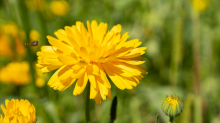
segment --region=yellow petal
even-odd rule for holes
[[[48,64],[52,65],[59,66],[63,65],[63,63],[61,63],[58,59],[46,58],[47,57],[41,59],[41,60],[43,64]]]
[[[68,65],[72,65],[78,63],[78,60],[73,58],[73,57],[65,55],[59,55],[58,57],[59,61],[63,63],[64,64]]]
[[[110,32],[120,33],[122,28],[121,29],[121,25],[119,24],[118,24],[112,28]]]
[[[88,77],[90,82],[92,86],[96,89],[96,81],[95,77],[92,73],[92,67],[90,66],[87,67]]]
[[[91,30],[91,25],[89,21],[87,21],[87,25],[88,33],[90,34],[91,38],[93,38],[92,29]]]
[[[102,80],[103,80],[105,85],[107,88],[111,88],[111,86],[109,82],[107,77],[106,76],[105,72],[102,66],[99,64],[98,66],[100,70],[100,76]]]
[[[96,96],[98,92],[98,88],[95,89],[91,84],[90,86],[90,99],[94,99]]]
[[[49,87],[51,85],[52,85],[53,82],[57,79],[58,79],[58,75],[59,71],[60,71],[67,66],[65,66],[65,65],[61,67],[52,75],[52,76],[48,82]]]
[[[138,61],[127,59],[118,59],[114,61],[122,62],[133,65],[139,65],[145,63],[145,61]]]
[[[74,73],[70,76],[73,78],[78,79],[79,78],[85,73],[86,69],[85,68],[81,68],[81,69],[74,71]]]
[[[93,39],[96,39],[96,34],[97,36],[96,32],[97,34],[97,29],[98,25],[96,21],[94,19],[91,23],[91,30],[93,35]]]
[[[99,78],[101,77],[97,77],[97,81],[99,82],[97,82],[100,90],[100,94],[103,100],[106,100],[106,96],[108,95],[108,90],[104,84],[102,79]]]
[[[122,82],[121,78],[110,69],[106,66],[108,65],[102,64],[103,67],[107,74],[111,79],[113,82],[119,89],[124,90],[126,88],[123,81]]]
[[[61,70],[58,72],[58,76],[59,80],[63,80],[67,79],[72,75],[73,71],[72,69],[71,69],[67,66],[65,67]]]
[[[68,37],[67,39],[67,35],[66,32],[62,29],[60,29],[54,33],[58,39],[63,41],[69,44],[70,45],[72,44],[70,43]]]
[[[95,38],[94,36],[94,40],[97,40],[99,45],[100,45],[101,41],[102,43],[103,38],[106,33],[107,29],[107,24],[102,22],[98,25],[98,26],[96,34],[97,34]]]
[[[85,47],[80,47],[80,55],[82,55],[82,57],[87,57],[88,56],[88,52]]]
[[[136,76],[141,74],[141,72],[135,69],[127,67],[127,66],[121,63],[112,62],[110,63],[105,63],[113,72],[125,77],[131,77]]]
[[[64,80],[60,80],[60,83],[62,84],[59,86],[59,88],[58,89],[59,91],[62,91],[69,87],[70,85],[72,85],[72,83],[74,83],[76,79],[74,79],[70,77]],[[61,85],[62,85],[62,86]]]
[[[6,109],[2,104],[1,107],[1,108],[4,114],[5,116],[7,111]],[[7,104],[6,102],[5,104]],[[6,105],[6,107],[7,107],[7,106]]]
[[[88,81],[88,77],[86,72],[83,76],[82,74],[82,77],[79,78],[75,86],[73,93],[73,95],[78,95],[82,93],[85,88]]]
[[[61,50],[67,55],[71,55],[72,51],[74,50],[73,47],[70,46],[66,44],[61,41],[54,38],[50,36],[47,36],[49,43],[55,47]]]
[[[97,105],[101,104],[101,96],[99,92],[98,92],[95,98],[95,101]]]
[[[44,73],[49,72],[56,69],[61,67],[62,66],[58,66],[50,65],[51,66],[46,66],[40,69],[41,72]]]

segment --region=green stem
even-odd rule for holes
[[[169,123],[173,123],[174,121],[174,117],[170,117],[169,122]]]
[[[90,93],[90,83],[89,81],[86,88],[86,92],[85,103],[85,113],[86,123],[90,123],[90,97],[89,99]]]
[[[29,41],[30,24],[29,19],[28,12],[23,0],[19,0],[18,2],[20,13],[20,18],[19,18],[21,22],[21,26],[22,26],[25,32],[26,36],[25,42],[28,43]],[[26,49],[27,53],[26,58],[27,56],[27,60],[29,63],[30,71],[32,80],[31,85],[32,83],[32,88],[33,92],[36,92],[35,83],[35,70],[33,64],[34,60],[33,60],[35,56],[36,58],[35,54],[33,54],[30,48],[31,47],[27,47]]]

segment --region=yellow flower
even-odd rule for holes
[[[20,30],[18,30],[18,28],[16,24],[11,21],[6,22],[4,25],[1,25],[0,32],[0,55],[8,56],[13,58],[17,53],[20,56],[24,56],[26,52],[25,51],[23,44],[23,40],[25,39],[25,35],[24,31]],[[12,46],[15,45],[15,50],[16,54],[14,54],[11,46]]]
[[[167,116],[172,117],[176,117],[180,115],[182,113],[184,106],[182,102],[179,97],[175,96],[170,95],[172,96],[168,97],[167,95],[162,105],[162,109],[165,113]]]
[[[209,2],[209,0],[193,0],[192,2],[193,6],[196,11],[202,11],[208,6]]]
[[[5,68],[4,66],[1,70],[0,68],[0,81],[4,82],[5,83],[13,83],[17,85],[24,85],[29,83],[30,82],[29,67],[28,63],[26,62],[20,62],[22,63],[16,62],[11,62],[13,63],[9,63]]]
[[[15,23],[11,21],[7,21],[2,27],[3,31],[7,34],[13,35],[11,36],[13,37],[17,36],[18,32],[18,28],[16,24]]]
[[[29,35],[31,43],[33,41],[38,41],[40,36],[39,32],[35,30],[31,30]]]
[[[0,55],[3,56],[8,56],[12,57],[13,55],[12,49],[11,48],[9,39],[7,35],[3,34],[0,32],[0,45],[1,43],[0,48]]]
[[[35,123],[36,119],[35,107],[27,100],[25,100],[21,99],[20,101],[17,99],[12,99],[10,102],[7,98],[7,100],[5,100],[5,108],[2,104],[1,107],[1,108],[4,114],[4,116],[3,118],[1,114],[0,117],[0,119],[1,123]]]
[[[54,15],[59,16],[65,16],[69,11],[69,7],[70,9],[68,2],[67,2],[63,0],[55,0],[51,2],[50,5],[50,9]]]
[[[146,73],[145,69],[141,66],[144,62],[140,56],[145,53],[146,47],[138,47],[143,43],[138,40],[140,39],[135,39],[128,41],[129,36],[127,32],[121,35],[121,25],[114,26],[111,30],[107,32],[107,24],[102,22],[98,25],[96,21],[91,22],[87,21],[88,32],[83,23],[79,21],[75,23],[77,24],[70,27],[66,25],[65,30],[60,29],[54,33],[58,39],[54,38],[50,36],[47,36],[49,42],[52,46],[41,46],[41,52],[37,52],[38,58],[38,62],[37,67],[39,67],[43,73],[51,71],[55,69],[59,68],[53,75],[50,79],[48,83],[49,86],[56,90],[62,91],[67,88],[77,80],[73,93],[73,95],[78,95],[82,93],[87,84],[89,79],[90,85],[90,99],[95,99],[96,103],[99,104],[101,103],[101,98],[106,101],[106,95],[111,100],[111,85],[106,75],[106,73],[109,77],[118,88],[123,90],[128,89],[132,90],[133,86],[137,86],[142,78],[142,73]]]
[[[39,68],[35,68],[36,72],[35,76],[36,80],[35,81],[35,85],[38,87],[43,87],[45,84],[45,77],[42,72],[39,71]]]

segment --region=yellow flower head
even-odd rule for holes
[[[69,6],[68,2],[67,2],[63,0],[53,0],[50,4],[50,9],[53,14],[57,16],[65,16],[69,11],[70,6]]]
[[[17,36],[18,32],[18,28],[16,24],[11,21],[7,21],[2,27],[2,30],[7,34],[13,35],[11,36],[13,37]]]
[[[0,56],[6,56],[4,55],[12,57],[13,55],[13,53],[10,45],[10,41],[9,37],[5,34],[2,34],[0,31],[0,45],[1,43],[0,48]]]
[[[30,41],[38,41],[40,37],[40,36],[39,32],[35,30],[31,30],[29,35],[30,39]]]
[[[65,30],[60,29],[54,33],[57,37],[57,39],[47,35],[49,42],[52,46],[41,46],[41,52],[37,52],[38,58],[38,62],[37,66],[41,69],[42,72],[48,72],[53,70],[59,68],[50,79],[48,83],[49,86],[56,90],[62,91],[64,90],[76,81],[77,81],[72,95],[78,95],[82,93],[87,84],[89,79],[90,85],[90,99],[95,99],[96,103],[99,104],[101,103],[101,98],[106,101],[106,95],[111,100],[111,85],[106,75],[106,73],[109,77],[118,88],[123,90],[128,89],[132,90],[133,86],[137,86],[142,78],[142,73],[146,73],[145,69],[141,66],[144,62],[140,56],[145,53],[146,47],[138,47],[143,43],[138,40],[140,39],[135,39],[128,41],[129,36],[127,32],[121,35],[121,25],[114,26],[111,30],[107,32],[107,24],[102,22],[98,25],[96,21],[91,22],[87,21],[87,30],[82,22],[76,22],[76,24],[70,27],[66,25]]]
[[[18,29],[17,25],[11,21],[7,21],[5,24],[0,26],[0,55],[8,56],[13,57],[17,55],[12,52],[13,51],[11,46],[13,45],[11,44],[15,44],[15,48],[16,52],[19,56],[24,56],[26,52],[25,51],[23,44],[23,40],[25,39],[25,35],[24,31]]]
[[[167,116],[172,117],[176,117],[180,115],[183,110],[184,105],[183,104],[181,100],[178,98],[180,97],[174,96],[171,95],[170,97],[167,96],[164,101],[162,105],[162,109],[165,113]]]
[[[16,62],[11,62],[13,63],[9,63],[5,68],[4,66],[1,70],[0,68],[0,81],[4,82],[5,83],[13,83],[17,85],[24,85],[29,83],[30,81],[29,66],[27,62],[20,62],[22,63]]]
[[[209,2],[209,0],[193,0],[192,2],[193,6],[196,11],[202,11],[208,6]]]
[[[45,84],[45,77],[43,73],[39,71],[39,68],[35,68],[36,72],[35,76],[36,80],[35,81],[35,85],[38,87],[43,87]]]
[[[36,119],[35,107],[27,100],[25,100],[21,99],[20,101],[17,99],[12,99],[10,102],[7,98],[7,100],[5,100],[5,108],[2,104],[1,107],[1,108],[4,114],[4,116],[3,118],[1,114],[0,117],[0,119],[1,123],[35,123]]]

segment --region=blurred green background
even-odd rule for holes
[[[67,26],[74,25],[76,21],[82,21],[86,26],[86,21],[96,20],[98,23],[103,22],[108,23],[108,30],[117,24],[122,24],[122,32],[129,32],[130,39],[139,38],[147,48],[146,53],[142,56],[146,62],[143,65],[149,73],[144,78],[138,86],[133,91],[127,90],[119,90],[112,82],[112,96],[118,95],[117,117],[115,123],[154,123],[158,112],[160,123],[168,122],[168,117],[164,115],[161,109],[161,105],[166,95],[178,95],[184,103],[184,109],[181,115],[173,120],[179,123],[220,123],[220,87],[219,82],[220,66],[217,64],[220,63],[220,19],[219,0],[122,0],[62,0],[58,1],[46,0],[0,0],[0,103],[4,104],[5,99],[27,99],[36,107],[37,123],[85,123],[84,108],[84,100],[85,92],[78,96],[72,96],[73,86],[71,86],[62,92],[56,91],[46,85],[47,82],[54,71],[46,74],[38,73],[35,67],[37,60],[36,52],[39,51],[42,45],[49,45],[46,36],[50,35],[55,37],[54,32]],[[94,100],[91,100],[91,121],[95,123],[108,123],[110,116],[111,101],[107,100],[103,101],[101,105],[96,105]],[[36,47],[25,47],[22,45],[35,40],[39,40],[40,45]]]

